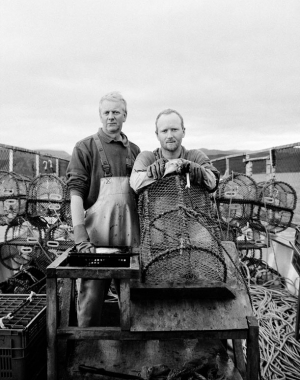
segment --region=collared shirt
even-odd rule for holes
[[[72,153],[71,159],[67,169],[67,182],[71,195],[77,195],[82,198],[85,210],[91,207],[97,200],[100,189],[100,181],[104,176],[104,172],[102,167],[98,149],[92,136],[89,136],[76,143]],[[127,175],[126,165],[127,149],[129,144],[132,155],[132,166],[135,159],[140,152],[140,148],[128,140],[127,136],[121,132],[121,136],[122,140],[117,141],[105,134],[101,127],[98,131],[98,135],[101,141],[109,163],[110,164],[112,176],[117,177],[122,177]]]
[[[156,181],[153,177],[148,177],[147,172],[147,167],[154,163],[158,159],[162,158],[163,156],[161,148],[159,148],[154,151],[155,152],[145,151],[139,154],[135,162],[130,179],[130,185],[136,193],[137,192],[147,186],[148,186]],[[216,190],[219,180],[219,173],[217,169],[212,165],[208,157],[199,149],[189,150],[186,149],[182,146],[180,157],[178,157],[193,162],[201,168],[201,181],[208,191],[212,192]]]

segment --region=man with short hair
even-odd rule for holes
[[[74,230],[74,238],[77,251],[85,253],[95,253],[97,247],[139,246],[139,233],[138,216],[136,208],[135,195],[129,185],[129,179],[134,161],[140,151],[139,147],[128,140],[127,136],[122,131],[123,124],[127,117],[127,103],[119,92],[112,92],[102,97],[99,106],[100,119],[102,124],[97,133],[80,141],[75,145],[67,171],[67,182],[71,196],[71,211]],[[97,280],[81,279],[78,297],[78,327],[99,326],[103,304],[110,285],[111,280]],[[118,292],[119,284],[115,279],[115,287]]]
[[[156,134],[161,146],[153,152],[145,151],[139,154],[134,164],[130,180],[130,185],[136,192],[160,179],[167,174],[172,172],[176,172],[180,174],[189,173],[190,181],[195,184],[202,185],[210,192],[215,191],[218,185],[219,179],[219,172],[211,163],[208,157],[200,149],[189,150],[185,149],[181,144],[185,134],[184,122],[182,117],[176,110],[168,109],[161,112],[156,119]]]

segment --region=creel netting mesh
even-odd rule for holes
[[[66,190],[66,185],[60,178],[53,174],[43,174],[38,176],[30,183],[28,191],[27,208],[27,215],[31,217],[42,216],[46,218],[49,224],[54,224],[58,219],[63,220],[63,209]]]
[[[284,182],[273,180],[265,182],[261,182],[257,184],[258,188],[258,195],[256,204],[254,208],[253,219],[261,223],[266,231],[277,233],[282,231],[289,227],[292,221],[297,202],[297,197],[296,192],[292,186]]]
[[[0,225],[7,225],[12,221],[18,216],[25,214],[26,204],[27,190],[30,180],[30,179],[24,176],[11,172],[4,171],[0,171]]]
[[[142,280],[148,283],[177,282],[177,283],[194,282],[200,279],[206,279],[210,281],[219,281],[226,282],[227,270],[224,258],[224,253],[221,243],[221,235],[218,222],[213,213],[212,204],[209,193],[203,188],[193,185],[187,190],[185,176],[174,175],[162,179],[149,186],[139,194],[139,211],[141,234],[140,257]]]
[[[73,229],[69,224],[63,223],[58,222],[53,225],[47,230],[45,238],[45,244],[50,252],[57,256],[68,249],[74,246],[74,236]]]
[[[18,223],[8,226],[5,232],[4,241],[0,247],[0,260],[4,266],[10,269],[16,270],[21,268],[23,266],[33,262],[39,268],[45,272],[46,268],[53,260],[53,259],[42,245],[42,240],[44,231],[36,225],[31,224],[30,222],[21,217],[17,218]]]
[[[250,177],[240,173],[233,172],[232,174],[226,177],[221,181],[217,190],[215,198],[219,216],[222,221],[229,225],[241,228],[247,224],[252,216],[253,208],[253,204],[257,199],[257,183]]]
[[[277,233],[282,231],[290,226],[293,218],[297,202],[297,196],[293,187],[286,183],[273,179],[269,181],[257,183],[250,177],[243,174],[233,172],[232,174],[222,179],[215,196],[215,204],[216,212],[221,224],[223,233],[231,240],[227,232],[235,228],[237,233],[237,242],[240,243],[242,239],[252,244],[262,241],[262,235],[266,235],[269,232]],[[227,225],[226,234],[223,224]]]

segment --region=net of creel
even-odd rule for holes
[[[261,244],[267,244],[270,234],[275,234],[283,231],[292,225],[293,218],[297,203],[297,195],[295,189],[287,183],[273,179],[263,182],[258,183],[251,177],[241,173],[233,172],[221,180],[219,187],[214,196],[214,206],[222,231],[224,239],[232,240],[236,242],[237,246],[245,248],[252,246],[257,248]]]
[[[196,282],[202,280],[227,282],[228,276],[228,268],[226,264],[226,255],[228,254],[222,244],[222,232],[213,205],[211,195],[203,188],[192,184],[188,188],[185,176],[173,175],[156,182],[147,188],[139,194],[138,208],[139,212],[141,232],[140,257],[141,273],[141,280],[146,283],[151,284],[166,282],[171,282],[180,284]]]
[[[41,174],[32,179],[12,172],[0,171],[0,225],[5,227],[4,241],[0,243],[0,261],[4,266],[12,271],[12,276],[6,280],[0,283],[0,292],[5,293],[14,293],[45,292],[45,279],[46,267],[65,250],[74,245],[73,236],[73,230],[71,225],[70,196],[65,181],[54,174]]]

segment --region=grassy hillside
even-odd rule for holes
[[[64,151],[56,150],[39,149],[37,151],[43,154],[48,154],[58,158],[70,160],[71,156],[70,154]]]

